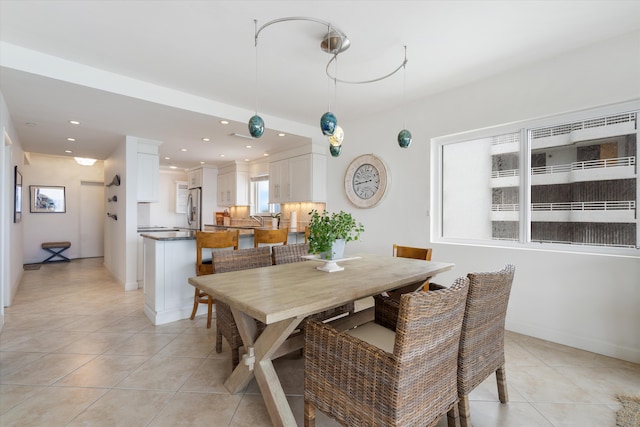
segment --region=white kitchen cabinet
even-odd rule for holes
[[[245,206],[249,205],[249,183],[248,170],[242,170],[247,168],[236,165],[235,167],[221,169],[218,178],[218,183],[217,200],[219,206]]]
[[[159,156],[156,154],[152,154],[139,152],[137,158],[137,182],[138,180],[137,199],[138,202],[159,202]]]
[[[187,212],[187,206],[188,186],[188,182],[182,181],[176,181],[176,213],[183,214]]]
[[[188,189],[201,188],[203,187],[203,168],[195,168],[197,169],[188,170],[187,173]]]
[[[270,163],[269,168],[269,199],[270,203],[303,202],[326,202],[326,156],[318,154],[311,153],[282,160]]]

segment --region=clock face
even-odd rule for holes
[[[347,169],[345,176],[345,192],[348,198],[356,207],[365,208],[369,208],[378,204],[382,199],[385,194],[387,188],[388,178],[386,166],[380,159],[373,155],[368,154],[360,156],[353,160]]]
[[[369,199],[375,195],[379,188],[380,180],[380,173],[372,164],[364,164],[357,168],[354,174],[352,184],[355,194],[362,199]]]

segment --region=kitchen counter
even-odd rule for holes
[[[195,231],[160,231],[158,232],[150,232],[139,234],[143,237],[161,241],[186,240],[195,240],[196,236]]]

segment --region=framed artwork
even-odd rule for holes
[[[61,186],[52,186],[30,185],[30,212],[35,213],[62,213],[66,212],[65,187]]]
[[[14,166],[14,171],[14,223],[18,223],[21,222],[22,216],[22,176],[18,169],[18,166]]]

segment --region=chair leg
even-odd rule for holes
[[[461,397],[458,405],[459,409],[460,425],[462,427],[471,427],[471,423],[469,403],[468,395],[465,395]]]
[[[497,385],[498,389],[499,399],[501,403],[507,403],[509,399],[508,400],[508,395],[505,366],[503,364],[496,372]]]
[[[222,334],[219,328],[218,328],[216,332],[216,351],[217,353],[221,353],[222,349]]]
[[[192,312],[190,318],[192,320],[194,319],[198,308],[199,302],[199,298],[200,290],[197,288],[195,288],[194,304]]]
[[[459,413],[458,402],[456,402],[453,406],[447,413],[447,426],[450,427],[460,427],[460,418]]]
[[[315,409],[313,405],[305,400],[304,405],[304,427],[315,427]]]
[[[209,329],[211,328],[212,316],[212,312],[213,300],[211,296],[209,295],[207,298],[208,307],[207,324],[207,329]]]

